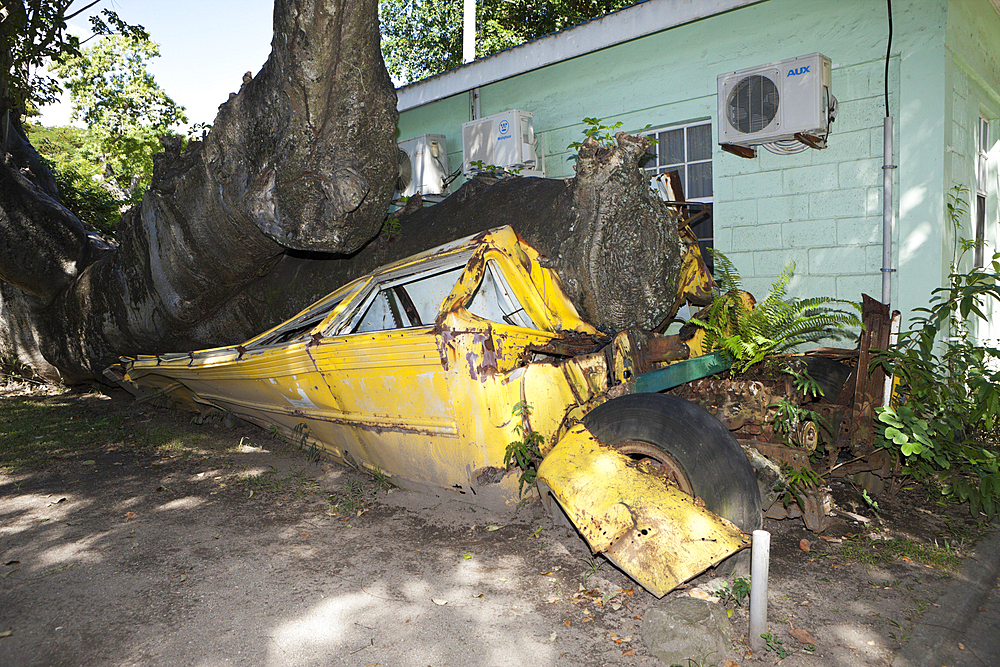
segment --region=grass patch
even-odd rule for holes
[[[8,473],[45,467],[56,459],[69,458],[81,452],[96,449],[107,451],[121,448],[143,453],[165,456],[206,457],[230,453],[225,444],[212,438],[209,434],[161,425],[138,423],[131,414],[111,413],[92,403],[103,398],[66,391],[56,395],[14,396],[0,398],[0,472]]]
[[[234,483],[235,486],[242,486],[257,492],[269,491],[281,493],[285,495],[300,498],[319,493],[319,481],[313,477],[304,469],[293,470],[283,475],[273,468],[261,473],[238,477]]]
[[[358,514],[364,511],[370,502],[383,490],[387,492],[392,487],[385,474],[377,469],[371,472],[372,476],[370,480],[353,479],[346,482],[341,492],[333,494],[328,497],[329,507],[328,514],[347,516]]]
[[[844,543],[840,551],[840,556],[845,560],[858,562],[871,566],[881,565],[904,559],[927,565],[946,572],[956,570],[961,564],[960,557],[947,541],[944,545],[919,543],[913,540],[896,538],[884,539],[867,539],[863,538]]]
[[[63,394],[49,397],[29,398],[11,398],[0,400],[0,468],[6,471],[40,467],[53,459],[68,456],[84,448],[127,442],[134,434],[123,415],[104,415],[81,409],[75,398]]]

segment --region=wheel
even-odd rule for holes
[[[709,510],[730,521],[748,534],[762,525],[761,497],[753,469],[742,449],[723,424],[699,405],[673,396],[661,394],[634,394],[620,397],[604,403],[585,416],[584,424],[597,439],[632,457],[651,460],[675,480],[681,489],[702,499]]]

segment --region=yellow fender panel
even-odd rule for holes
[[[660,597],[750,543],[750,538],[730,522],[705,509],[696,498],[686,494],[652,466],[638,462],[597,440],[581,423],[570,429],[540,464],[537,474],[539,491],[545,503],[555,499],[595,552],[601,552],[650,592]]]

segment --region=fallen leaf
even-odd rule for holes
[[[96,461],[94,460],[86,460],[81,462],[81,465],[96,465]]]
[[[806,644],[815,644],[816,642],[815,638],[806,630],[798,628],[793,628],[789,633],[791,636],[801,643]]]
[[[473,558],[474,557],[474,553],[473,552],[470,552],[462,554],[462,558],[468,560]]]
[[[550,635],[549,640],[550,641],[555,641],[556,637],[557,639],[557,634],[555,631]]]
[[[904,562],[912,562],[912,560],[908,557],[907,557],[904,556],[899,559],[900,560]]]
[[[0,632],[0,637],[8,637],[12,635],[14,631],[10,630],[8,630]]]
[[[568,628],[570,625],[570,620],[568,619],[564,621],[564,623]]]
[[[641,614],[637,614],[633,616],[633,620],[642,620],[642,618]]]
[[[958,648],[961,650],[965,650],[965,645],[961,642],[958,643]]]
[[[595,620],[591,617],[585,617],[582,619],[582,623],[584,623],[589,621],[593,621]]]
[[[253,497],[254,495],[254,490],[250,490],[248,497],[248,499]]]
[[[491,525],[487,527],[487,531],[494,531],[499,529],[503,526]]]
[[[560,600],[561,598],[557,596],[552,596],[554,597],[548,597],[547,602],[551,604],[556,602]]]
[[[475,598],[483,598],[484,596],[485,595],[481,593],[479,594],[473,594],[472,597]]]
[[[181,574],[179,581],[182,582],[186,581],[186,574]]]
[[[5,566],[9,566],[13,565],[20,564],[20,560],[11,560],[4,563]]]
[[[539,576],[548,576],[553,574],[553,572],[551,570],[543,573],[539,573]]]
[[[868,645],[873,646],[875,645],[875,642],[873,640],[869,640],[867,643]]]
[[[65,502],[68,500],[64,497],[56,501],[49,503],[48,506],[50,506]]]
[[[809,552],[811,545],[810,541],[804,538],[799,541],[799,547],[802,551]]]
[[[443,606],[448,604],[448,600],[438,599],[432,599],[432,602],[436,604],[436,605]]]
[[[630,656],[634,656],[636,653],[635,649],[629,649],[625,651],[622,654],[623,657]]]
[[[723,662],[723,667],[739,667],[739,664],[731,660],[728,659]]]
[[[833,537],[826,536],[820,535],[820,538],[828,542],[835,543],[842,543],[843,541],[841,538]]]
[[[302,532],[299,535],[302,537],[308,537],[310,533]]]
[[[129,520],[137,517],[137,513],[130,511],[125,513],[124,518],[127,520]]]

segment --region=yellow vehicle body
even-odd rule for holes
[[[481,505],[518,502],[518,471],[504,468],[505,451],[521,426],[542,435],[543,468],[556,471],[546,482],[554,497],[566,508],[590,506],[579,498],[589,487],[570,480],[596,473],[580,466],[581,451],[568,463],[547,458],[575,424],[595,406],[608,400],[608,391],[636,374],[631,351],[636,339],[625,332],[610,341],[581,319],[561,288],[557,276],[539,263],[538,254],[507,227],[463,239],[390,265],[337,290],[288,321],[240,345],[183,353],[123,358],[125,382],[139,392],[181,408],[204,411],[220,410],[279,432],[305,446],[313,446],[346,463],[382,473],[404,489],[462,494]],[[619,479],[642,490],[648,520],[664,525],[710,526],[729,537],[715,551],[686,551],[669,542],[615,562],[658,595],[730,554],[743,544],[721,518],[679,501],[675,487],[626,465]],[[652,561],[662,557],[674,575],[640,577],[635,573],[664,569]],[[583,512],[569,514],[585,537],[594,531]],[[512,408],[520,402],[529,405],[532,413],[523,424]],[[607,551],[611,546],[588,539],[595,551]]]

